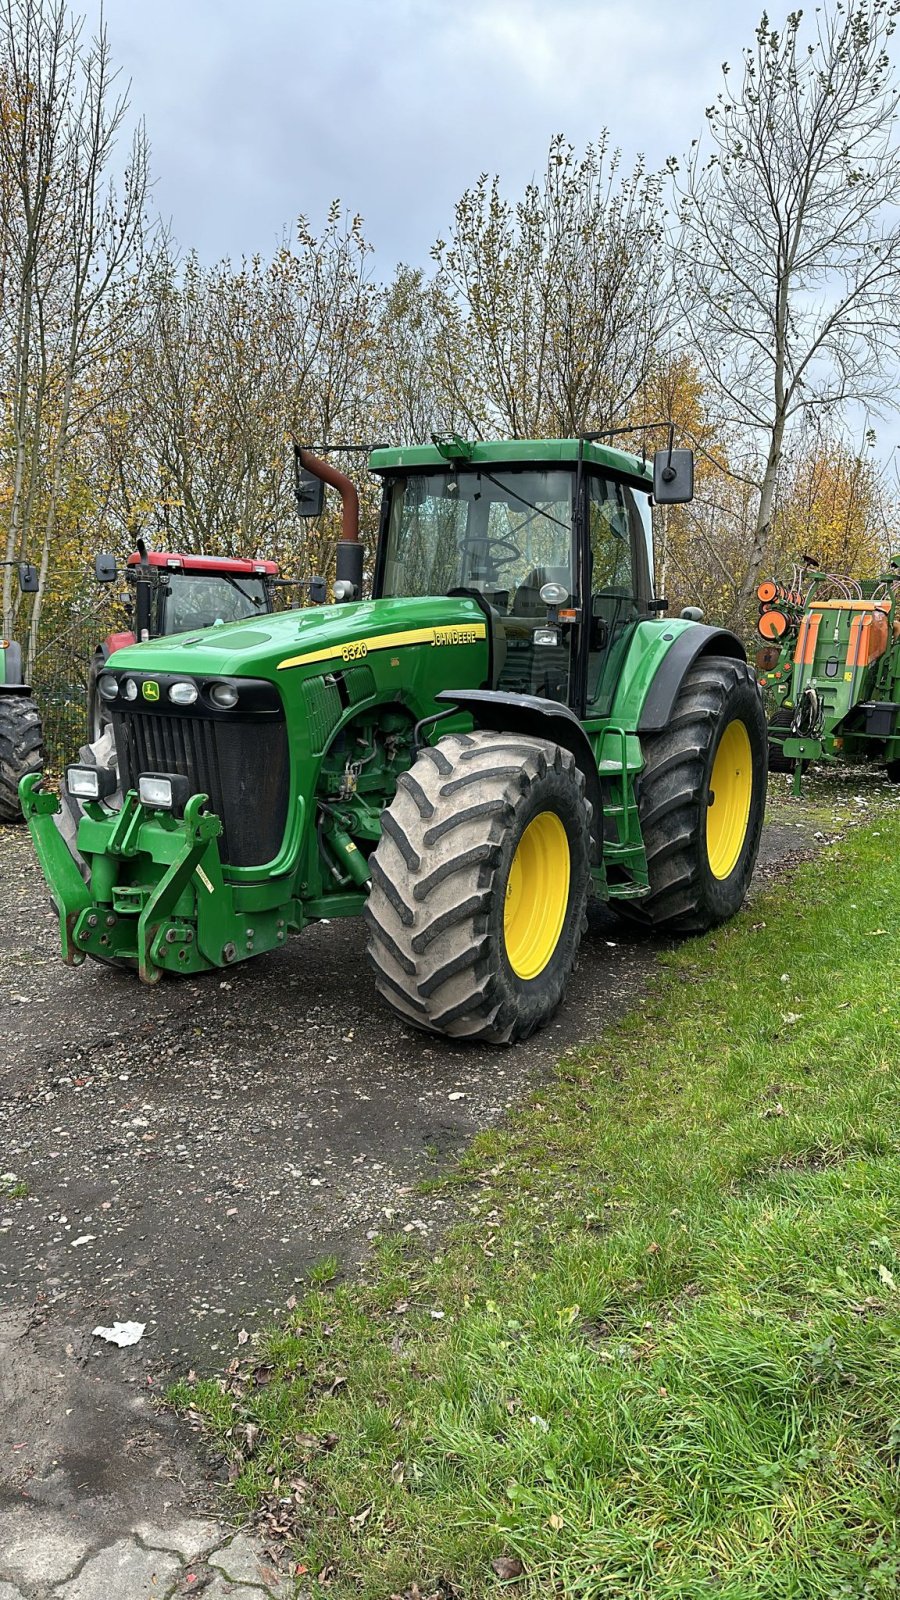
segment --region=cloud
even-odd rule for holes
[[[737,0],[727,9],[709,0],[688,0],[676,11],[663,0],[560,0],[551,7],[533,0],[259,0],[251,6],[237,0],[106,0],[104,9],[115,59],[132,82],[132,109],[146,117],[153,153],[157,201],[183,248],[195,245],[205,259],[271,250],[282,231],[302,211],[317,225],[333,196],[363,213],[385,274],[400,258],[423,261],[435,236],[449,226],[455,201],[482,171],[498,172],[513,195],[541,168],[551,135],[562,131],[580,146],[608,127],[628,162],[641,150],[653,166],[686,147],[702,126],[704,106],[716,89],[721,59],[736,59],[756,20],[759,0]],[[88,19],[96,23],[98,0],[89,0]]]

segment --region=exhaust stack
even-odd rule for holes
[[[307,449],[295,446],[298,465],[315,477],[338,490],[342,501],[342,535],[337,547],[336,568],[336,582],[352,584],[353,594],[344,598],[359,598],[362,592],[363,580],[363,547],[359,538],[359,499],[356,487],[348,476]]]

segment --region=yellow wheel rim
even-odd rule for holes
[[[515,975],[524,980],[534,979],[547,966],[555,950],[562,930],[569,898],[570,872],[570,850],[565,828],[556,813],[545,811],[536,816],[522,834],[510,867],[504,909],[504,938],[507,958]]]
[[[746,838],[753,788],[753,773],[750,743],[745,723],[735,719],[725,728],[716,751],[709,787],[709,803],[706,819],[706,837],[707,855],[711,873],[718,879],[726,879],[737,865]]]

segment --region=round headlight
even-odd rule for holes
[[[98,690],[101,697],[108,701],[112,701],[117,697],[118,691],[118,681],[112,674],[104,673],[99,677],[98,684]]]
[[[122,685],[122,692],[126,700],[131,701],[135,701],[138,696],[138,686],[136,681],[132,678],[127,678]]]
[[[210,690],[210,698],[220,709],[232,709],[238,702],[238,690],[233,684],[227,683],[214,684]]]
[[[174,683],[169,687],[168,694],[169,700],[178,705],[185,706],[193,704],[198,699],[198,690],[196,684],[190,681],[180,681]]]

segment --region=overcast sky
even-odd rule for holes
[[[113,55],[131,87],[132,112],[145,118],[151,143],[157,205],[183,250],[195,246],[204,260],[272,250],[286,225],[304,212],[317,230],[332,197],[363,214],[380,275],[389,276],[398,260],[423,262],[435,237],[449,226],[455,200],[483,171],[499,173],[513,195],[542,167],[550,137],[562,131],[581,147],[607,125],[629,162],[641,151],[653,167],[684,151],[703,126],[703,110],[719,90],[721,62],[736,63],[758,20],[763,0],[681,0],[484,0],[106,0],[104,8]],[[95,28],[100,4],[76,4]]]

